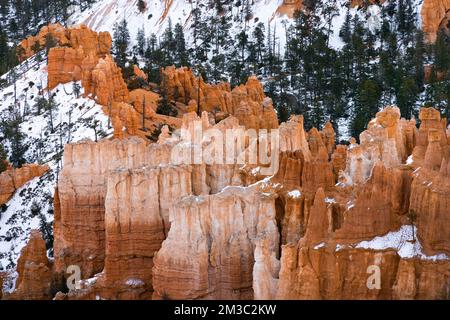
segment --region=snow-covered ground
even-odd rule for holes
[[[399,256],[406,259],[411,258],[417,258],[423,260],[430,260],[434,261],[441,260],[447,260],[450,258],[444,253],[431,256],[427,256],[423,251],[422,246],[417,236],[417,229],[415,226],[407,225],[402,225],[398,231],[390,232],[383,236],[378,236],[368,241],[363,241],[353,245],[342,245],[338,244],[336,247],[336,252],[344,248],[354,248],[378,250],[395,249]]]
[[[93,123],[97,122],[97,129],[100,133],[98,139],[112,131],[108,129],[108,117],[104,115],[100,105],[96,104],[94,100],[82,97],[83,89],[81,88],[80,97],[76,97],[73,91],[73,83],[58,86],[50,92],[41,89],[46,87],[47,79],[47,73],[46,60],[38,61],[33,57],[16,68],[18,75],[15,87],[17,100],[15,106],[14,91],[14,86],[12,82],[0,91],[0,120],[6,120],[18,115],[23,119],[19,127],[24,136],[23,144],[27,147],[25,158],[27,163],[37,163],[49,165],[50,171],[38,178],[32,180],[20,188],[3,208],[0,214],[0,271],[13,270],[21,250],[27,241],[31,230],[40,227],[41,220],[45,219],[50,225],[53,220],[53,199],[54,189],[62,160],[62,146],[69,142],[75,142],[85,139],[95,140],[95,133],[92,127]],[[52,112],[53,122],[53,133],[50,124],[50,111],[43,111],[39,115],[35,99],[52,96],[56,105]],[[10,155],[11,145],[7,138],[3,143]],[[6,79],[9,75],[5,75],[1,79]],[[4,136],[1,128],[0,136]]]
[[[180,23],[186,32],[186,40],[190,43],[192,39],[189,31],[192,24],[191,12],[196,6],[196,0],[192,1],[186,0],[147,0],[147,9],[144,13],[139,11],[136,0],[107,0],[96,2],[91,8],[83,12],[75,11],[70,18],[69,25],[85,24],[95,31],[109,31],[112,35],[114,24],[125,18],[127,21],[132,43],[134,43],[139,29],[143,28],[147,36],[153,33],[158,36],[161,36],[168,25],[170,19],[173,25]],[[283,0],[255,0],[252,6],[253,18],[248,23],[247,27],[251,29],[258,23],[261,22],[265,24],[270,23],[273,29],[276,25],[278,30],[277,34],[282,48],[284,47],[285,39],[285,28],[281,25],[289,20],[286,16],[281,16],[276,13],[277,9],[283,2]],[[230,34],[235,35],[245,26],[243,21],[234,20]],[[204,16],[211,16],[216,14],[215,8],[204,8]],[[240,8],[233,6],[233,17],[239,16]]]

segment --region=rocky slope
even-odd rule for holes
[[[348,146],[336,145],[332,125],[305,132],[301,115],[279,124],[270,99],[266,97],[258,80],[252,77],[243,85],[232,89],[228,83],[208,84],[194,76],[190,69],[169,67],[161,71],[161,86],[178,112],[177,118],[156,114],[158,94],[145,89],[129,90],[120,70],[109,53],[112,38],[106,33],[98,33],[83,25],[66,29],[53,24],[22,43],[25,53],[21,83],[29,87],[23,104],[13,101],[13,84],[1,93],[6,106],[14,105],[25,114],[24,131],[48,148],[30,147],[27,157],[49,165],[47,173],[23,185],[19,184],[0,221],[14,227],[20,218],[25,229],[13,236],[9,227],[0,229],[0,248],[7,253],[0,262],[8,267],[4,298],[11,299],[204,299],[449,299],[450,132],[437,110],[421,109],[419,130],[414,120],[401,119],[399,108],[387,107],[378,113],[361,135],[359,145],[353,139]],[[213,143],[215,134],[244,128],[262,132],[266,129],[279,129],[279,148],[269,154],[279,170],[267,175],[261,153],[255,163],[233,161],[227,164],[182,162]],[[54,212],[54,260],[47,257],[46,243],[35,229],[39,225],[32,215],[32,201],[38,199]],[[35,109],[25,113],[27,96],[45,96],[47,92],[62,102],[55,115],[59,124],[55,130],[49,130],[47,121]],[[131,5],[132,1],[100,2],[86,22],[99,28],[105,24],[105,13],[114,13],[116,4]],[[49,50],[48,62],[33,62],[33,48],[49,33],[54,34],[58,46]],[[69,266],[78,266],[81,271],[80,288],[69,288],[66,284]],[[181,5],[182,0],[164,3],[161,22]],[[194,134],[196,122],[208,137],[192,144],[186,137]],[[287,15],[296,1],[274,4],[274,12]],[[61,153],[61,138],[66,141],[61,161],[50,157],[57,148]],[[73,82],[81,85],[80,95],[66,93]],[[369,279],[374,269],[379,276],[379,285],[372,286]],[[28,236],[30,240],[21,252],[14,275],[14,261]],[[14,192],[2,187],[6,202]],[[251,153],[251,145],[244,141],[246,157]],[[227,141],[223,141],[219,149],[225,150]],[[99,127],[87,126],[82,119]],[[68,108],[75,101],[78,107]],[[430,9],[424,4],[422,12]]]

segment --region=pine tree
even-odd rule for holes
[[[160,83],[160,68],[164,66],[164,54],[161,48],[159,47],[157,38],[155,34],[151,34],[151,35],[147,42],[147,49],[145,54],[146,62],[145,70],[146,70],[150,81],[156,83]]]
[[[362,82],[359,87],[357,93],[355,104],[355,112],[351,124],[351,132],[353,137],[358,138],[360,133],[364,130],[371,119],[376,113],[379,107],[379,102],[381,94],[381,89],[377,82],[371,79],[369,79]]]
[[[419,29],[416,31],[413,62],[414,70],[414,74],[415,82],[419,90],[419,91],[423,91],[424,85],[424,76],[425,78],[424,69],[425,57],[426,51],[424,41],[424,36],[423,31]]]
[[[188,67],[190,66],[189,59],[189,55],[186,47],[186,43],[185,41],[183,28],[181,24],[177,23],[175,26],[174,34],[175,48],[175,65],[178,67],[186,66]]]
[[[175,61],[176,49],[177,49],[173,31],[171,19],[169,19],[167,28],[164,32],[162,41],[161,46],[164,56],[164,66],[166,66],[173,65]]]
[[[446,34],[444,30],[439,30],[437,36],[436,42],[434,46],[434,56],[436,69],[439,71],[446,71],[450,69],[450,40]]]
[[[417,100],[417,96],[419,92],[417,85],[414,78],[410,77],[406,77],[402,80],[397,97],[397,104],[401,111],[401,115],[408,119],[412,117],[414,109],[414,105]]]
[[[8,40],[6,32],[4,30],[0,30],[0,75],[2,75],[6,72],[8,71],[9,67],[9,62],[8,64],[10,53],[10,49],[8,45]]]
[[[136,40],[137,44],[136,45],[136,50],[138,54],[141,58],[144,57],[145,52],[146,48],[146,43],[145,32],[143,28],[139,28],[137,34]]]
[[[7,169],[7,155],[5,151],[2,143],[0,143],[0,173],[1,173]]]
[[[124,68],[127,62],[128,58],[128,50],[129,46],[130,38],[127,21],[124,19],[120,22],[114,24],[113,31],[113,52],[115,56],[117,64],[122,68]]]
[[[18,168],[22,166],[26,161],[24,155],[26,151],[27,147],[23,145],[24,134],[20,130],[20,126],[21,122],[20,118],[17,114],[13,114],[11,118],[3,120],[0,124],[1,130],[5,138],[10,141],[11,149],[10,161],[14,167]]]

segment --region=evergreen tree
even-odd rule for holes
[[[405,77],[402,81],[399,89],[399,93],[397,97],[397,104],[401,112],[401,115],[408,119],[412,117],[414,109],[415,102],[417,101],[417,97],[419,90],[416,83],[414,78],[410,77]]]
[[[171,19],[169,19],[168,25],[163,35],[163,40],[161,44],[161,48],[163,52],[164,56],[164,60],[163,65],[166,66],[173,65],[175,61],[176,50],[177,48],[173,30],[172,25]]]
[[[11,152],[10,161],[14,167],[18,168],[22,166],[26,161],[24,157],[25,152],[27,148],[23,143],[24,135],[20,130],[20,126],[21,122],[20,117],[16,115],[13,115],[12,119],[2,120],[1,124],[1,128],[5,138],[9,140],[11,144]]]
[[[368,123],[374,116],[378,110],[379,106],[379,102],[381,94],[381,89],[377,82],[371,79],[367,79],[362,82],[359,87],[357,93],[355,104],[355,112],[351,124],[351,133],[353,137],[358,138],[361,132],[366,129]]]
[[[446,34],[444,30],[439,30],[437,36],[436,42],[434,46],[434,52],[435,66],[438,71],[448,71],[450,68],[450,40]]]
[[[147,42],[147,47],[145,55],[146,61],[146,65],[145,69],[151,82],[160,83],[160,68],[164,66],[164,54],[159,46],[157,38],[155,34],[151,34],[151,35]]]
[[[0,30],[0,75],[2,75],[6,72],[7,72],[10,66],[9,65],[8,60],[9,62],[10,53],[10,49],[8,45],[8,40],[6,32],[4,30]]]
[[[146,43],[145,32],[143,28],[139,28],[137,34],[136,40],[137,44],[136,45],[136,51],[137,53],[141,58],[144,57],[146,48]]]
[[[416,85],[419,91],[423,91],[424,85],[424,76],[425,78],[424,70],[425,56],[426,52],[424,40],[424,35],[422,30],[417,30],[415,38],[415,48],[413,60],[414,76]]]
[[[188,51],[187,51],[183,28],[180,23],[176,23],[174,32],[175,52],[175,56],[174,60],[176,66],[179,67],[185,66],[189,67],[190,66],[189,59]]]
[[[128,50],[129,46],[130,38],[127,21],[124,19],[120,22],[114,24],[113,31],[113,51],[118,66],[124,68],[127,62],[128,58]]]
[[[1,173],[7,169],[7,155],[5,151],[2,143],[0,143],[0,173]]]

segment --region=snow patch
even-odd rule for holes
[[[430,256],[424,255],[420,242],[417,238],[417,229],[415,226],[403,225],[398,231],[390,232],[383,236],[379,236],[367,241],[363,241],[355,245],[355,248],[372,249],[376,250],[395,249],[401,258],[412,258],[416,257],[423,260],[430,260],[434,261],[441,260],[449,260],[448,256],[445,254],[441,254]]]
[[[293,190],[289,192],[288,191],[288,196],[292,198],[300,198],[301,194],[300,190]]]

